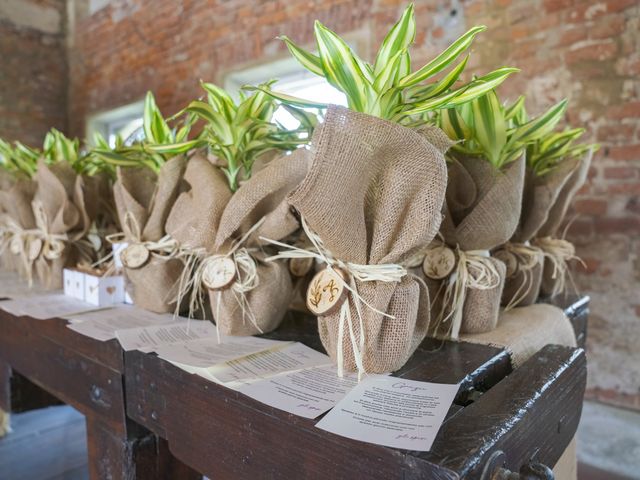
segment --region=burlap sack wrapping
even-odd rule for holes
[[[446,244],[453,248],[458,248],[464,251],[485,251],[490,250],[506,242],[513,234],[517,227],[521,209],[525,164],[524,156],[506,166],[502,171],[498,170],[485,159],[452,154],[452,160],[449,164],[449,181],[441,233]],[[497,323],[506,270],[505,264],[495,258],[489,258],[501,278],[497,286],[484,290],[467,288],[463,309],[461,332],[482,332],[492,330]],[[429,281],[431,293],[441,292],[442,282]],[[442,308],[436,301],[435,308]],[[448,306],[443,306],[446,312]]]
[[[239,301],[239,294],[233,287],[218,291],[210,291],[209,295],[212,312],[221,332],[228,335],[244,336],[270,332],[280,324],[287,310],[293,295],[292,281],[287,262],[283,261],[265,262],[270,255],[260,237],[278,241],[290,235],[299,228],[299,223],[286,201],[286,196],[302,181],[309,167],[309,153],[303,149],[298,149],[290,155],[283,155],[273,160],[244,183],[232,196],[222,215],[212,251],[213,255],[225,255],[234,247],[234,242],[240,240],[258,221],[263,222],[251,234],[243,244],[255,261],[258,280],[257,286],[244,294],[244,302]]]
[[[165,224],[176,199],[184,187],[183,176],[186,166],[186,158],[179,156],[169,160],[162,166],[158,175],[148,169],[126,168],[118,168],[117,179],[114,185],[114,196],[118,217],[127,242],[132,243],[148,241],[157,241],[165,236]],[[152,254],[150,260],[143,266],[137,269],[125,268],[125,273],[130,283],[131,289],[130,293],[135,304],[140,307],[158,313],[172,312],[175,308],[178,282],[184,265],[180,258],[163,258]],[[133,219],[134,229],[130,224],[126,216]]]
[[[573,328],[569,320],[561,309],[552,305],[540,303],[535,305],[517,308],[501,313],[497,327],[494,331],[485,333],[461,335],[460,340],[468,342],[489,345],[504,348],[510,353],[511,360],[514,370],[545,346],[549,344],[554,344],[572,347],[577,346]]]
[[[422,135],[396,124],[339,107],[329,107],[323,126],[315,131],[312,141],[312,165],[302,184],[291,195],[289,200],[336,259],[360,265],[400,264],[430,243],[439,229],[446,185],[446,167],[443,154]],[[430,319],[428,293],[413,276],[407,275],[399,282],[356,282],[359,295],[372,307],[391,316],[386,317],[362,305],[365,345],[362,353],[364,369],[368,372],[391,372],[402,366],[425,336]],[[338,356],[340,313],[318,317],[320,337],[325,348],[335,362]],[[345,370],[353,370],[357,367],[351,342],[345,339],[342,349]],[[348,299],[352,318],[358,318],[353,299]],[[359,321],[354,321],[354,334],[360,339]]]
[[[0,191],[0,204],[8,218],[7,225],[12,222],[21,230],[29,230],[35,228],[35,221],[31,204],[36,188],[36,182],[30,179],[18,178],[10,187],[9,189]],[[9,243],[11,239],[11,235],[6,237],[7,242],[3,255],[8,259],[7,263],[24,278],[29,278],[32,274],[32,268],[28,263],[22,252],[18,254],[12,253]]]
[[[514,235],[510,241],[513,244],[524,244],[531,241],[546,222],[570,174],[576,167],[576,162],[568,160],[562,163],[556,168],[541,176],[536,175],[532,169],[526,168],[521,214],[519,224]],[[520,264],[515,273],[505,279],[505,285],[502,297],[502,304],[514,307],[530,305],[536,301],[539,295],[543,269],[544,257],[540,254],[535,262],[535,266],[531,268],[523,268]]]
[[[560,234],[560,228],[571,203],[575,195],[585,182],[587,178],[589,169],[591,163],[593,152],[589,151],[583,157],[564,160],[560,165],[567,164],[567,168],[565,171],[567,177],[553,205],[550,210],[546,220],[537,233],[538,238],[546,237],[558,238]],[[549,296],[561,293],[558,288],[559,277],[554,278],[554,269],[552,264],[549,259],[545,259],[541,287],[541,294]]]
[[[47,248],[45,239],[43,250],[34,263],[36,272],[41,283],[45,288],[56,289],[62,288],[62,269],[69,264],[74,264],[80,258],[84,256],[88,262],[93,260],[86,248],[82,248],[77,243],[88,231],[93,220],[86,209],[87,199],[94,195],[86,186],[87,179],[77,174],[67,162],[61,162],[51,165],[47,165],[40,160],[35,177],[37,188],[32,204],[37,227],[47,236],[63,235],[67,238],[60,246],[64,246],[59,253],[50,257],[46,253]]]

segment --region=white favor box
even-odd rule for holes
[[[109,276],[97,276],[88,274],[84,274],[85,281],[84,298],[86,302],[99,307],[115,305],[124,303],[125,298],[124,281],[124,277],[119,275]]]
[[[77,270],[69,269],[64,268],[63,271],[63,282],[64,294],[73,298],[80,300],[84,300],[85,296],[85,274]]]
[[[116,269],[120,269],[124,267],[123,266],[120,256],[120,254],[128,245],[128,243],[127,243],[121,242],[123,243],[113,243],[112,245],[113,259],[114,265]]]

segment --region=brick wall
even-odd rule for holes
[[[640,38],[640,7],[637,0],[417,0],[418,29],[416,61],[428,59],[432,53],[474,24],[484,23],[491,28],[476,41],[473,68],[485,70],[507,64],[519,66],[523,71],[504,86],[502,93],[513,98],[520,92],[527,93],[529,111],[536,113],[566,95],[571,99],[570,123],[587,127],[589,140],[600,142],[603,147],[594,160],[589,179],[574,206],[579,215],[569,232],[587,266],[573,275],[581,290],[593,298],[589,338],[589,394],[607,401],[640,408],[640,354],[636,346],[640,341],[640,259],[640,140],[639,136],[640,116]],[[198,79],[221,81],[225,72],[253,63],[285,56],[282,45],[273,38],[283,32],[302,43],[310,43],[313,23],[316,17],[343,35],[356,30],[366,43],[377,46],[405,4],[396,0],[280,0],[276,1],[138,0],[77,0],[71,24],[69,123],[71,132],[82,135],[87,115],[137,100],[150,88],[157,94],[160,107],[173,112],[199,94]]]
[[[41,145],[45,132],[54,126],[62,130],[66,129],[66,85],[67,75],[66,52],[63,27],[65,0],[7,0],[0,5],[0,137],[9,140],[19,140],[34,145]]]

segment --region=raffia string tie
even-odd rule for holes
[[[364,265],[346,262],[336,258],[325,246],[317,234],[311,230],[304,218],[301,218],[301,224],[312,245],[309,249],[304,249],[266,238],[260,237],[264,241],[284,249],[277,254],[266,259],[268,261],[276,261],[282,259],[311,258],[326,264],[327,268],[335,272],[345,272],[347,278],[336,275],[338,281],[342,282],[344,288],[348,294],[346,299],[340,307],[337,353],[337,361],[338,375],[343,378],[344,372],[344,362],[343,345],[346,327],[348,329],[359,379],[366,373],[363,361],[363,357],[366,340],[362,311],[365,307],[378,314],[391,319],[395,317],[379,310],[368,303],[359,295],[356,281],[363,282],[399,282],[407,275],[407,271],[403,266],[396,264],[384,264]],[[350,305],[353,304],[358,319],[360,332],[359,339],[356,339]]]
[[[450,337],[457,340],[462,324],[462,319],[467,289],[488,290],[498,286],[501,278],[499,273],[492,261],[488,250],[473,250],[465,251],[456,246],[456,262],[453,270],[444,281],[442,309],[437,323],[441,324],[451,320]],[[448,307],[449,313],[444,313]],[[434,248],[441,248],[440,245]]]
[[[192,252],[192,263],[187,278],[182,281],[178,298],[182,298],[191,290],[191,295],[189,305],[189,317],[191,318],[196,310],[201,307],[204,290],[206,286],[204,280],[206,271],[213,262],[217,262],[222,258],[229,259],[233,262],[236,274],[234,281],[226,289],[231,291],[241,309],[243,322],[247,319],[253,324],[260,333],[264,333],[260,327],[247,299],[247,294],[259,285],[259,278],[256,261],[252,254],[260,249],[256,248],[248,248],[243,246],[252,234],[264,223],[264,217],[255,224],[239,239],[233,242],[231,249],[226,254],[211,254],[205,257],[206,253],[204,249],[198,249]],[[219,328],[220,308],[223,290],[219,288],[216,292],[215,298],[216,305],[214,314],[217,330],[218,343],[222,342]]]
[[[505,311],[509,311],[518,305],[529,293],[533,287],[534,280],[533,269],[542,262],[544,255],[542,249],[533,245],[528,241],[523,243],[507,242],[494,252],[494,256],[504,262],[507,268],[506,275],[507,279],[521,273],[523,276],[523,280],[513,296],[505,307]]]
[[[567,277],[569,273],[568,261],[575,259],[583,263],[581,259],[575,255],[575,248],[572,243],[564,239],[548,237],[534,238],[534,244],[540,248],[545,258],[549,260],[553,267],[552,278],[556,280],[551,293],[552,297],[557,295],[565,290]]]

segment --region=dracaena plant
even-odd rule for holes
[[[452,140],[458,142],[452,147],[453,151],[468,155],[483,157],[499,169],[519,158],[529,144],[543,137],[553,130],[565,112],[567,101],[562,100],[538,117],[530,120],[522,116],[524,98],[522,97],[510,106],[506,107],[501,104],[495,91],[491,90],[483,95],[465,104],[438,112],[436,121]]]
[[[324,78],[332,85],[346,95],[350,109],[404,124],[410,124],[415,116],[441,108],[446,108],[462,104],[496,87],[517,69],[504,67],[465,84],[457,84],[468,60],[468,56],[458,60],[463,53],[468,50],[477,34],[487,28],[483,26],[476,26],[465,33],[434,59],[413,72],[409,50],[414,41],[416,30],[414,7],[410,5],[384,39],[373,64],[368,63],[357,56],[339,36],[316,20],[314,31],[318,54],[304,50],[286,36],[280,37],[286,44],[291,54],[309,71]],[[273,91],[266,87],[257,87],[286,103],[307,107],[326,108],[326,104],[308,101]],[[432,81],[435,76],[446,71],[450,67],[454,67],[438,81]]]
[[[30,178],[34,175],[37,169],[37,164],[42,152],[38,150],[27,146],[20,142],[16,141],[13,146],[0,138],[0,156],[2,168],[10,172],[15,175],[24,175]]]
[[[115,167],[145,167],[157,172],[167,160],[174,156],[186,153],[198,144],[198,140],[188,140],[191,129],[197,118],[194,114],[182,115],[177,115],[168,119],[164,118],[156,103],[152,93],[148,92],[145,99],[143,122],[144,140],[132,145],[125,145],[121,138],[117,139],[115,147],[111,147],[105,139],[99,135],[94,139],[95,147],[90,154],[94,162],[99,159]],[[173,120],[179,118],[178,126],[172,128],[168,124]]]
[[[194,100],[185,110],[203,120],[205,124],[202,132],[199,137],[201,146],[207,146],[210,153],[219,158],[222,163],[221,168],[227,178],[232,191],[236,191],[241,180],[250,178],[253,166],[257,158],[267,152],[275,150],[288,151],[293,150],[309,141],[310,134],[316,123],[316,116],[295,107],[283,105],[301,124],[296,130],[288,130],[278,123],[272,120],[273,114],[281,103],[260,90],[248,96],[241,92],[237,104],[225,90],[211,83],[203,83],[202,87],[206,92],[206,100]],[[267,88],[274,82],[267,82],[259,88]]]
[[[563,160],[580,156],[590,150],[595,152],[599,148],[599,144],[578,144],[574,142],[583,135],[585,130],[581,128],[569,128],[559,132],[552,132],[527,146],[527,165],[534,171],[537,176],[542,176],[556,168],[559,164]]]

